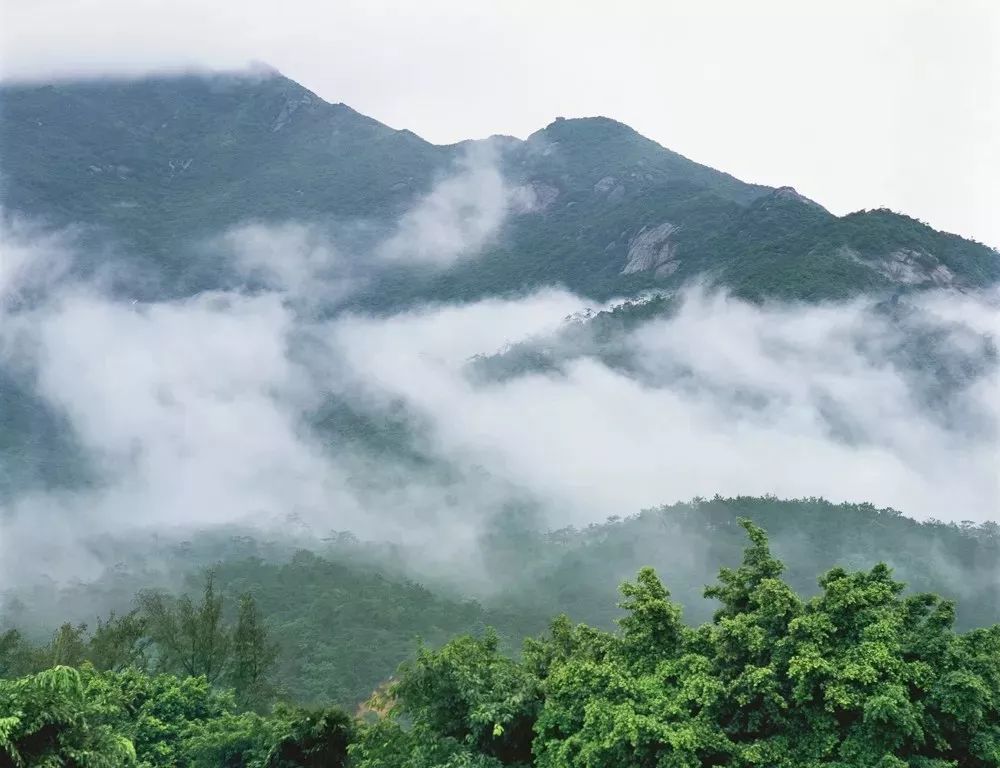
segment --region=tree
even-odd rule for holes
[[[536,679],[520,665],[500,653],[497,635],[488,631],[482,639],[466,636],[457,638],[438,651],[421,648],[416,659],[401,668],[399,681],[389,687],[388,698],[396,703],[390,708],[388,721],[380,729],[364,731],[362,740],[354,750],[360,766],[392,765],[383,744],[396,742],[403,750],[415,750],[426,762],[414,761],[406,765],[423,766],[444,765],[455,759],[454,765],[483,765],[524,764],[531,760],[532,728],[540,701]],[[399,719],[412,723],[412,730],[399,730]]]
[[[279,741],[272,748],[267,761],[267,768],[342,768],[347,765],[349,744],[354,740],[354,724],[350,715],[336,707],[322,710],[281,709],[274,714],[286,718],[287,726]]]
[[[144,668],[146,664],[146,651],[151,642],[146,634],[147,620],[136,610],[120,616],[112,612],[106,621],[98,619],[97,626],[88,643],[87,655],[89,659],[98,670],[120,671],[131,666]]]
[[[640,570],[635,584],[626,583],[621,586],[621,592],[624,599],[619,606],[627,612],[618,622],[623,632],[623,639],[628,647],[632,648],[651,664],[655,664],[658,659],[672,657],[676,654],[683,640],[684,632],[680,607],[670,600],[670,595],[651,567],[647,567]]]
[[[15,677],[33,672],[37,664],[39,654],[25,639],[17,629],[9,629],[0,635],[0,678]]]
[[[37,674],[13,680],[0,680],[0,765],[16,768],[29,768],[37,766],[72,766],[78,768],[127,768],[136,764],[136,753],[131,740],[123,733],[103,720],[108,701],[87,688],[79,670],[64,666],[57,666]]]
[[[87,628],[85,624],[72,625],[64,622],[54,634],[48,646],[41,650],[41,667],[70,666],[79,666],[85,659],[87,655],[87,644],[85,639]]]
[[[652,569],[641,569],[635,581],[621,585],[623,615],[617,633],[574,624],[560,615],[546,635],[527,641],[519,661],[505,654],[494,631],[456,637],[441,647],[423,647],[380,692],[379,703],[353,719],[339,709],[306,710],[280,705],[266,715],[244,708],[262,705],[272,650],[255,602],[245,594],[231,634],[221,621],[222,604],[209,578],[200,604],[148,597],[141,617],[152,636],[164,638],[155,660],[176,660],[175,668],[220,669],[216,651],[224,644],[230,657],[218,680],[240,683],[237,692],[219,689],[205,676],[150,675],[123,660],[133,656],[137,617],[110,617],[84,648],[95,657],[100,647],[121,671],[99,671],[88,663],[0,681],[0,767],[136,768],[311,768],[318,766],[365,768],[724,768],[997,768],[1000,764],[1000,625],[957,634],[954,604],[929,593],[910,594],[884,563],[864,570],[830,569],[820,577],[818,594],[803,600],[784,582],[763,530],[744,520],[750,542],[738,567],[725,569],[706,593],[722,602],[712,621],[696,628],[681,624],[679,609]],[[65,624],[33,659],[79,657],[83,628]],[[0,634],[0,659],[10,668],[26,646],[16,632]]]
[[[237,701],[241,708],[260,711],[270,701],[274,692],[268,678],[277,657],[277,646],[269,641],[267,631],[259,616],[256,603],[252,595],[246,594],[241,597],[237,624],[232,634],[232,659],[228,678],[236,693]]]
[[[174,601],[160,593],[143,593],[139,594],[140,613],[148,628],[149,637],[156,646],[158,668],[163,671],[175,671],[188,676],[203,676],[211,683],[218,681],[225,671],[231,649],[231,637],[223,621],[223,597],[215,592],[214,575],[210,572],[206,577],[201,602],[196,606],[187,594]]]
[[[819,578],[820,594],[804,601],[780,578],[784,565],[772,556],[765,531],[744,519],[749,542],[739,568],[722,568],[718,583],[705,591],[722,602],[712,621],[698,628],[684,628],[666,590],[651,569],[640,570],[636,583],[624,584],[619,635],[571,625],[563,616],[555,621],[548,637],[528,642],[520,665],[503,658],[489,639],[458,638],[438,651],[423,650],[392,687],[393,706],[389,716],[362,728],[351,753],[360,768],[529,764],[538,768],[703,768],[707,766],[797,768],[828,766],[840,768],[996,768],[1000,763],[1000,625],[956,635],[953,604],[929,594],[904,595],[904,586],[883,563],[855,573],[836,567]],[[500,745],[512,723],[528,724],[535,737],[526,752],[520,739]]]
[[[236,706],[231,693],[214,689],[204,677],[180,677],[170,674],[150,675],[134,666],[119,672],[96,672],[85,666],[81,671],[89,690],[106,704],[104,715],[105,721],[132,741],[142,768],[174,768],[178,766],[205,765],[196,761],[206,755],[238,752],[245,743],[245,733],[235,726]],[[268,749],[266,729],[259,729],[264,743],[260,748],[264,754]],[[219,761],[207,765],[222,766],[226,763]]]

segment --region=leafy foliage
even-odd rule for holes
[[[353,727],[349,716],[341,711],[312,712],[281,706],[267,716],[238,711],[232,694],[215,691],[203,677],[150,676],[134,668],[118,672],[98,672],[87,664],[80,669],[58,666],[24,678],[0,681],[0,727],[0,766],[103,768],[172,768],[183,765],[198,768],[311,768],[343,766]]]
[[[363,729],[352,751],[362,765],[532,765],[547,768],[622,768],[654,766],[754,766],[863,768],[889,766],[984,768],[997,765],[1000,749],[1000,625],[956,635],[952,604],[928,593],[902,597],[903,586],[882,563],[866,571],[829,570],[820,580],[820,594],[805,601],[779,578],[784,566],[772,556],[763,530],[744,519],[740,522],[752,540],[738,569],[722,569],[718,582],[705,591],[721,603],[711,623],[692,629],[680,623],[680,611],[651,569],[642,569],[636,582],[623,585],[621,633],[602,632],[557,619],[547,637],[527,644],[522,662],[506,669],[499,682],[492,670],[507,663],[490,642],[463,637],[403,668],[390,691],[394,704],[387,718]],[[482,729],[482,712],[497,718],[493,737],[503,737],[506,723],[533,724],[530,755],[522,749],[500,754]]]
[[[57,666],[32,676],[11,680],[0,680],[0,764],[28,768],[53,768],[68,764],[85,768],[116,768],[134,763],[136,756],[132,742],[102,719],[109,706],[108,699],[92,694],[80,672],[71,667]]]
[[[785,577],[797,592],[808,595],[816,592],[815,571],[842,565],[863,570],[885,561],[916,591],[934,591],[957,603],[957,624],[964,628],[987,626],[1000,618],[1000,527],[995,523],[946,523],[934,520],[918,522],[891,509],[879,509],[869,504],[835,504],[820,498],[783,500],[772,497],[718,497],[664,506],[585,528],[545,532],[505,530],[505,538],[493,538],[493,547],[532,552],[530,562],[518,571],[495,572],[496,579],[516,577],[490,604],[491,609],[534,616],[565,612],[575,620],[607,628],[621,615],[614,608],[614,586],[647,564],[670,576],[673,595],[684,608],[689,621],[700,622],[712,618],[711,606],[700,598],[703,585],[711,581],[716,570],[739,557],[744,535],[739,518],[750,518],[771,532],[772,545],[785,563]]]
[[[271,636],[280,650],[273,675],[288,696],[311,705],[353,705],[366,699],[376,687],[391,676],[400,662],[410,655],[418,639],[437,646],[459,632],[482,631],[488,623],[502,624],[508,637],[517,634],[505,617],[491,614],[478,603],[435,592],[401,577],[390,578],[369,565],[355,565],[302,551],[285,564],[266,563],[259,560],[239,560],[223,563],[216,569],[217,577],[234,592],[253,592],[262,613],[266,615]]]
[[[202,601],[197,607],[187,594],[176,600],[158,593],[140,594],[139,599],[141,610],[148,623],[150,636],[158,651],[157,665],[164,670],[177,669],[187,676],[204,676],[211,682],[218,680],[224,672],[229,656],[231,638],[224,625],[222,615],[223,597],[216,594],[213,575],[209,574],[205,583]]]
[[[233,660],[228,678],[237,692],[240,705],[244,708],[259,709],[273,698],[273,690],[268,678],[277,657],[277,647],[269,640],[267,632],[258,613],[256,602],[252,595],[246,594],[240,600],[238,622],[233,631],[232,638]]]
[[[225,598],[217,628],[228,638],[228,656],[215,684],[236,689],[240,707],[263,713],[274,697],[312,706],[355,706],[393,675],[398,664],[409,657],[418,639],[435,648],[457,634],[481,634],[488,625],[496,628],[501,650],[510,654],[522,639],[542,631],[557,612],[605,631],[624,615],[615,604],[615,586],[647,565],[670,575],[672,598],[682,607],[688,624],[711,620],[714,609],[700,594],[719,568],[738,559],[745,539],[738,518],[751,517],[771,532],[771,545],[785,563],[784,577],[798,594],[816,594],[815,571],[841,565],[864,571],[884,561],[917,592],[933,591],[956,603],[956,624],[963,629],[990,625],[1000,618],[1000,529],[994,524],[919,523],[896,512],[863,504],[833,504],[820,499],[780,500],[772,497],[706,498],[663,507],[580,529],[541,531],[528,509],[513,509],[484,528],[475,562],[456,562],[454,571],[422,571],[418,553],[399,547],[366,543],[345,534],[335,534],[316,552],[284,550],[279,544],[207,533],[195,542],[169,548],[170,559],[189,574],[189,591],[203,597],[190,603],[195,614],[203,609],[205,564],[214,572],[213,599]],[[41,605],[52,593],[25,595],[41,613],[21,613],[20,630],[0,634],[0,674],[17,677],[55,664],[52,638],[39,645],[37,631],[69,613],[69,630],[96,613],[127,609],[133,592],[156,576],[140,568],[134,573],[118,569],[104,581],[74,586],[50,606]],[[190,671],[157,646],[148,614],[126,611],[94,624],[82,656],[100,669],[121,669],[130,665],[183,675]],[[252,595],[255,618],[240,629],[240,606],[244,595]],[[166,592],[142,591],[173,611],[180,601]],[[262,680],[252,671],[267,659],[274,659]],[[464,597],[475,585],[486,585],[475,601]],[[143,542],[129,542],[140,563]],[[65,627],[50,637],[65,636]]]
[[[786,566],[773,555],[764,530],[743,517],[737,523],[750,539],[738,567],[724,567],[704,594],[718,603],[711,621],[695,628],[683,623],[681,609],[650,567],[622,586],[618,632],[594,628],[557,616],[544,636],[526,641],[520,660],[505,654],[494,631],[456,637],[438,649],[423,646],[353,719],[342,710],[305,710],[281,704],[265,715],[239,706],[233,693],[213,687],[206,677],[151,676],[135,667],[101,673],[86,661],[78,668],[60,666],[0,683],[0,766],[88,766],[282,768],[331,766],[361,768],[523,768],[780,767],[990,768],[1000,764],[1000,624],[956,634],[954,605],[930,593],[909,594],[884,563],[858,571],[834,566],[818,580],[818,593],[805,599],[781,578]],[[267,646],[253,603],[243,600],[236,644]],[[56,633],[72,648],[78,636],[71,624]],[[217,599],[208,583],[201,607],[212,607]]]

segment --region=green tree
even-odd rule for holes
[[[267,762],[267,768],[342,768],[348,764],[348,748],[354,738],[354,722],[346,712],[335,707],[322,710],[278,709],[274,715],[283,719],[286,724],[283,732],[270,751]]]
[[[651,569],[642,569],[636,582],[621,585],[625,615],[619,622],[622,634],[595,638],[588,627],[570,632],[564,619],[554,623],[548,639],[530,646],[530,658],[537,658],[549,645],[557,647],[543,679],[544,703],[535,726],[534,765],[550,768],[611,768],[621,766],[676,766],[680,768],[724,764],[733,747],[709,711],[723,692],[704,653],[705,635],[685,628],[680,623],[680,611]]]
[[[36,667],[40,659],[40,654],[23,636],[18,630],[12,628],[0,634],[0,678],[18,677],[36,671]]]
[[[56,768],[63,765],[72,768],[127,768],[136,764],[136,753],[130,738],[104,720],[109,701],[86,686],[80,672],[74,668],[58,666],[33,675],[12,680],[0,680],[0,765],[21,768]]]
[[[681,625],[680,611],[651,569],[641,569],[636,582],[624,585],[619,634],[605,633],[558,618],[546,637],[527,642],[520,664],[502,657],[492,639],[457,638],[438,651],[422,650],[391,688],[392,705],[389,716],[364,726],[350,752],[360,767],[529,764],[541,768],[636,768],[728,766],[732,768],[996,768],[1000,763],[1000,625],[956,635],[953,604],[930,594],[907,595],[885,564],[854,572],[835,567],[819,579],[820,594],[804,601],[781,578],[784,565],[771,554],[766,533],[748,520],[740,521],[751,541],[738,568],[724,568],[706,594],[722,603],[710,623],[694,629]],[[530,724],[534,737],[528,752],[520,738],[501,743],[515,724]]]
[[[624,599],[619,605],[627,614],[619,620],[625,646],[635,651],[643,660],[653,665],[661,658],[670,658],[676,655],[684,639],[684,630],[680,607],[670,600],[670,594],[651,568],[647,567],[640,570],[635,584],[626,583],[621,586],[621,592]]]
[[[193,722],[188,725],[181,752],[185,768],[264,768],[274,743],[287,728],[287,724],[276,718],[265,718],[255,713],[247,712],[237,713],[227,712],[218,717]]]
[[[131,666],[144,668],[146,664],[146,651],[151,641],[147,636],[147,620],[136,610],[119,616],[112,612],[106,621],[98,619],[96,627],[88,642],[87,655],[89,659],[98,670],[120,671]]]
[[[355,752],[361,766],[374,766],[389,759],[379,744],[391,742],[412,743],[415,734],[423,734],[435,742],[422,751],[425,760],[471,760],[474,755],[482,756],[476,764],[528,764],[531,758],[532,728],[540,701],[537,682],[531,674],[518,664],[500,653],[497,635],[490,630],[483,638],[459,637],[437,651],[421,647],[415,660],[402,665],[398,681],[389,687],[388,696],[392,702],[387,723],[365,732]],[[412,723],[413,733],[396,732],[400,719]],[[414,766],[436,764],[432,762],[412,762]]]
[[[48,645],[41,650],[41,667],[70,666],[78,666],[86,659],[87,653],[86,633],[87,629],[86,624],[76,624],[64,623],[57,629]]]
[[[238,620],[232,635],[232,658],[228,680],[235,690],[238,704],[244,709],[261,710],[272,699],[274,691],[268,678],[278,655],[277,646],[270,642],[266,628],[259,615],[257,605],[252,595],[244,594],[240,601]]]
[[[141,614],[157,652],[157,666],[163,671],[174,671],[187,676],[203,676],[211,683],[218,681],[226,670],[231,648],[231,636],[223,620],[223,596],[215,593],[214,574],[210,573],[206,576],[201,602],[196,606],[188,594],[174,600],[160,593],[141,593],[138,598]]]

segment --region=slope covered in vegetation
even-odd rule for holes
[[[212,687],[206,669],[184,669],[186,676],[146,675],[130,661],[122,665],[84,662],[80,670],[64,665],[0,683],[0,765],[160,766],[344,766],[390,768],[541,766],[548,768],[644,768],[648,766],[788,766],[983,768],[1000,764],[1000,625],[956,634],[953,603],[928,593],[908,595],[884,563],[865,570],[830,569],[819,580],[819,594],[804,600],[781,577],[784,565],[771,554],[765,532],[748,520],[739,521],[751,539],[738,568],[723,568],[704,595],[718,602],[711,621],[695,628],[683,624],[681,611],[651,567],[621,587],[623,614],[614,633],[557,618],[543,636],[526,642],[519,660],[502,653],[495,633],[457,637],[439,649],[422,648],[372,700],[357,722],[339,711],[310,712],[282,706],[262,715],[264,700],[239,699],[248,678],[236,676],[236,695]],[[242,662],[266,644],[263,635],[248,632],[252,602],[247,599],[231,639]],[[189,605],[193,626],[210,627],[215,599],[209,587],[200,606]],[[158,634],[151,658],[168,659],[169,637]],[[212,655],[203,642],[197,646],[201,662]],[[184,603],[164,610],[185,616]],[[145,621],[157,622],[147,605]]]
[[[0,207],[58,225],[85,225],[98,263],[109,259],[108,243],[126,256],[123,272],[140,267],[146,296],[175,295],[218,286],[232,278],[221,255],[206,248],[206,242],[245,221],[321,223],[341,251],[355,254],[355,267],[370,266],[372,236],[396,220],[445,176],[462,171],[456,161],[469,155],[498,170],[522,201],[477,256],[434,271],[395,262],[354,297],[354,304],[391,310],[426,300],[463,300],[556,284],[598,299],[675,286],[694,277],[707,277],[742,296],[816,300],[925,287],[981,288],[1000,281],[1000,255],[986,246],[937,231],[917,220],[879,209],[838,217],[787,187],[777,189],[749,183],[690,160],[608,117],[559,119],[523,140],[496,136],[487,152],[482,141],[437,147],[406,130],[394,130],[341,104],[331,104],[274,71],[0,87],[0,146],[4,147],[5,170],[0,180]]]
[[[242,599],[249,595],[275,653],[268,675],[272,694],[305,705],[355,707],[389,677],[420,640],[433,648],[455,635],[496,628],[502,652],[514,653],[523,639],[542,631],[557,612],[606,632],[622,615],[615,598],[617,585],[648,565],[663,575],[690,626],[711,620],[713,608],[701,595],[719,568],[738,561],[745,539],[739,520],[748,517],[770,530],[773,549],[785,564],[785,579],[797,593],[810,597],[817,592],[815,573],[840,565],[864,571],[886,562],[913,592],[934,592],[956,604],[956,624],[965,631],[1000,621],[1000,531],[995,524],[961,525],[918,521],[864,504],[832,504],[820,499],[789,501],[741,496],[675,504],[581,529],[537,530],[526,516],[512,513],[485,527],[474,553],[444,566],[405,546],[364,542],[346,534],[334,535],[311,551],[219,532],[169,546],[160,538],[153,542],[128,541],[104,555],[121,563],[98,581],[8,593],[0,619],[0,631],[17,629],[0,656],[0,674],[36,672],[56,663],[100,662],[111,650],[130,659],[130,647],[158,671],[184,673],[195,667],[155,652],[170,609],[203,607],[206,569],[220,607],[204,613],[221,638],[209,671],[224,683],[236,661],[235,648],[226,641],[239,624]],[[169,578],[154,565],[164,556],[182,578]],[[120,640],[110,644],[106,616],[113,610]]]

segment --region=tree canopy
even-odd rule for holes
[[[364,729],[351,750],[356,765],[401,767],[533,765],[542,768],[607,768],[677,766],[900,768],[976,767],[1000,766],[1000,626],[955,633],[953,605],[931,594],[902,595],[904,587],[884,564],[856,573],[835,567],[819,579],[820,593],[805,601],[780,579],[784,565],[771,555],[764,530],[743,520],[751,542],[738,569],[722,569],[717,583],[704,591],[720,603],[711,622],[693,629],[682,624],[681,611],[651,568],[622,587],[624,615],[618,633],[606,632],[558,618],[545,637],[527,643],[520,663],[499,655],[494,637],[456,639],[437,652],[425,650],[404,668],[389,693],[393,703],[388,717]]]
[[[546,633],[526,641],[517,659],[506,653],[495,631],[455,637],[440,647],[422,646],[354,717],[339,709],[310,710],[272,701],[267,675],[275,652],[252,597],[241,600],[235,624],[227,623],[210,577],[199,602],[161,599],[133,614],[104,621],[88,639],[83,627],[65,624],[46,647],[29,652],[15,632],[0,636],[0,660],[8,674],[27,658],[53,667],[0,680],[0,768],[31,766],[292,768],[296,766],[351,766],[355,768],[700,768],[714,765],[735,768],[994,768],[1000,764],[1000,625],[956,632],[954,604],[930,593],[908,594],[885,563],[857,571],[834,566],[819,578],[817,593],[805,599],[783,580],[784,564],[773,555],[764,529],[743,518],[749,543],[737,568],[723,568],[703,594],[717,603],[711,620],[697,627],[684,624],[682,610],[651,567],[621,586],[621,616],[614,631],[555,617]],[[179,659],[171,646],[180,636],[192,655]]]

